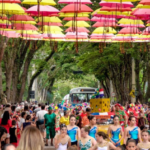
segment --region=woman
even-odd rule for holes
[[[7,131],[7,137],[6,142],[8,145],[10,136],[9,133],[9,129],[10,129],[12,125],[12,121],[11,121],[9,112],[7,111],[5,111],[3,115],[3,117],[4,118],[0,119],[0,126],[4,127]]]
[[[119,146],[121,141],[123,138],[123,131],[119,121],[119,116],[115,115],[113,120],[114,124],[110,126],[109,126],[107,134],[112,136],[111,137],[111,138],[108,139],[116,146]],[[119,138],[119,135],[121,135],[121,138]]]
[[[29,127],[26,127],[21,136],[21,138],[19,144],[17,148],[17,150],[44,150],[44,143],[43,138],[40,132],[36,127],[32,126],[27,126]]]
[[[77,139],[80,139],[80,131],[79,127],[75,125],[76,121],[76,117],[73,115],[70,116],[69,125],[67,127],[67,134],[70,136],[71,140],[71,145],[77,145],[78,141],[77,143]]]
[[[89,132],[89,136],[93,137],[95,139],[97,138],[95,136],[97,131],[96,118],[95,116],[88,116],[88,117],[90,124],[90,128],[91,128]]]
[[[107,135],[103,132],[98,132],[96,135],[97,144],[95,144],[95,146],[91,149],[94,150],[96,149],[101,150],[105,150],[116,149],[116,146],[115,146],[110,142],[105,139],[107,139]]]
[[[0,150],[6,145],[5,141],[7,137],[7,131],[4,127],[0,127]]]
[[[127,140],[132,139],[134,139],[136,142],[137,143],[139,142],[137,141],[142,142],[141,137],[141,132],[139,128],[139,127],[136,126],[136,118],[133,116],[129,118],[130,125],[126,128],[125,127],[124,136],[124,144],[126,144]]]
[[[66,126],[69,125],[69,111],[67,110],[68,111],[64,111],[64,116],[61,117],[60,122],[61,124],[65,124]]]
[[[146,130],[144,129],[141,134],[142,136],[142,142],[140,143],[138,143],[137,148],[137,150],[149,150],[150,148],[149,135],[149,134],[148,130]]]
[[[67,150],[67,147],[71,146],[71,140],[69,136],[67,134],[67,126],[65,124],[61,124],[60,127],[60,134],[59,135],[57,134],[54,139],[54,145],[57,150]]]
[[[90,127],[86,126],[82,128],[81,131],[81,139],[79,141],[78,145],[80,148],[80,150],[88,150],[93,147],[94,147],[94,146],[96,143],[95,139],[92,137],[88,135],[90,130]]]

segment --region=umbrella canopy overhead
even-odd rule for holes
[[[73,17],[75,18],[71,17],[66,17],[62,20],[68,21],[72,21],[70,20],[75,21],[89,21],[91,20],[87,17]]]
[[[77,27],[76,31],[79,32],[85,32],[89,33],[90,31],[84,27]],[[66,32],[74,32],[73,28],[71,27],[69,27],[69,28],[64,31]]]
[[[39,13],[38,10],[38,6],[36,5],[34,6],[33,6],[26,10],[27,13],[32,14],[36,16],[38,16],[40,13],[40,16],[50,16],[51,14],[55,14],[59,13],[59,10],[51,6],[45,5],[47,6],[41,6],[40,4],[39,9]]]
[[[90,26],[87,22],[83,21],[71,21],[67,22],[64,26],[72,27],[74,23],[74,26],[79,27],[90,27]]]
[[[41,0],[39,3],[41,5],[52,5],[53,6],[57,4],[52,0]],[[38,2],[37,0],[25,0],[21,3],[23,4],[34,5],[38,5]]]
[[[38,28],[33,25],[29,24],[13,24],[13,28],[16,30],[33,30],[38,31]]]
[[[70,4],[66,6],[59,12],[67,13],[68,12],[72,13],[77,12],[79,13],[84,12],[92,12],[93,10],[89,7],[83,4]]]
[[[31,16],[25,15],[14,15],[10,17],[9,20],[12,21],[34,21],[34,20]]]
[[[67,4],[91,4],[93,3],[89,0],[79,0],[81,1],[75,0],[70,0],[72,1],[68,0],[59,0],[58,3],[62,4],[60,3]]]

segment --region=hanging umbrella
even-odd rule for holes
[[[21,1],[19,0],[0,0],[0,3],[21,3]]]
[[[15,14],[22,13],[23,15],[24,12],[23,8],[18,4],[13,3],[9,4],[11,3],[0,3],[0,13],[7,14]]]
[[[116,27],[118,25],[114,22],[109,22],[105,21],[107,22],[97,22],[91,27]]]
[[[40,22],[38,23],[36,24],[38,25],[43,26],[47,25],[45,26],[64,26],[60,23],[56,22]]]
[[[108,11],[112,12],[113,11],[118,12],[131,11],[132,11],[131,8],[127,7],[124,8],[120,7],[110,7],[102,6],[104,7],[100,8],[100,11]]]
[[[135,28],[130,27],[126,27],[122,29],[117,33],[120,34],[140,34],[141,32],[138,28],[134,27]]]
[[[61,13],[63,12],[59,13],[59,17],[75,17],[73,16],[77,15],[77,17],[89,17],[90,12],[86,12],[78,13],[74,14],[76,13]]]
[[[12,21],[34,21],[34,20],[31,16],[25,15],[14,15],[10,17],[9,20]]]
[[[105,27],[107,28],[103,27],[100,27],[96,28],[93,32],[93,33],[100,34],[109,34],[113,33],[113,34],[117,33],[115,29],[114,31],[114,29],[110,27]]]
[[[84,27],[77,27],[76,31],[77,30],[79,32],[85,32],[89,33],[90,31]],[[68,27],[70,28],[66,29],[65,33],[66,32],[74,32],[72,27]]]
[[[40,1],[39,2],[39,4],[42,5],[53,5],[53,6],[57,4],[52,0],[42,0]],[[23,4],[34,5],[38,5],[38,1],[38,0],[25,0],[21,3]]]
[[[133,27],[144,28],[145,26],[144,25],[136,24],[120,24],[117,26],[122,27],[124,28],[125,27]]]
[[[69,21],[73,20],[72,21],[74,20],[77,21],[89,21],[91,20],[87,17],[75,17],[77,18],[71,17],[66,17],[62,20]]]
[[[14,20],[10,21],[13,23],[26,24],[34,24],[35,26],[36,22],[34,21],[19,21]]]
[[[31,30],[34,31],[32,30],[38,31],[38,28],[33,25],[29,24],[13,24],[14,31],[15,30]]]
[[[150,35],[150,27],[148,27],[144,30],[143,30],[142,34],[145,35]]]
[[[138,9],[132,14],[138,17],[144,17],[142,16],[146,17],[149,17],[150,11],[150,9]]]
[[[72,12],[73,13],[78,12],[76,13],[85,12],[92,12],[93,10],[89,7],[83,4],[70,4],[66,6],[59,12],[67,13],[67,12],[71,13]]]
[[[150,1],[148,0],[142,0],[138,3],[140,4],[145,5],[150,5]]]
[[[58,3],[62,4],[60,3],[65,4],[78,4],[76,3],[81,4],[91,4],[93,3],[89,0],[78,0],[80,1],[76,0],[70,0],[72,1],[68,0],[59,0]]]
[[[73,24],[78,27],[90,27],[90,26],[87,22],[83,21],[79,21],[73,22],[75,21],[71,21],[67,22],[64,26],[67,26],[72,27],[73,25]]]
[[[113,7],[120,7],[124,8],[129,7],[134,7],[134,5],[130,2],[121,2],[123,3],[117,2],[110,2],[102,1],[98,4],[100,4],[100,6]]]
[[[100,17],[96,17],[94,16],[91,20],[91,21],[104,22],[108,23],[109,21],[109,23],[112,22],[116,22],[116,19],[114,18],[108,18]]]
[[[19,34],[14,31],[4,31],[0,30],[0,34],[3,36],[5,36],[9,38],[19,38],[20,36],[20,34]]]
[[[62,22],[58,17],[52,16],[54,17],[39,17],[38,21],[41,22],[54,22],[61,23]]]
[[[48,5],[44,6],[41,6],[40,4],[39,9],[40,10],[38,13],[37,9],[38,11],[38,6],[36,5],[34,6],[33,6],[26,10],[26,12],[30,14],[35,14],[33,15],[38,16],[39,12],[41,16],[50,16],[51,14],[55,14],[59,13],[59,10],[51,6],[46,6]]]

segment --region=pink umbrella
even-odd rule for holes
[[[77,27],[77,31],[80,32],[85,32],[89,33],[90,31],[84,27]],[[68,27],[70,28],[66,29],[65,33],[66,32],[74,32],[72,27]]]
[[[15,32],[17,31],[4,31],[0,30],[0,34],[9,38],[19,38],[20,36],[20,34],[18,33]]]
[[[133,27],[144,28],[145,26],[141,24],[140,26],[140,24],[136,25],[132,24],[120,24],[117,26],[122,27]]]
[[[137,10],[133,12],[133,15],[139,17],[150,17],[150,9],[135,9]]]
[[[98,17],[94,17],[90,20],[92,21],[103,22],[116,22],[116,19],[114,18],[110,18]]]
[[[33,15],[38,16],[38,14],[40,13],[41,16],[48,16],[52,14],[56,14],[59,13],[59,10],[51,6],[46,6],[48,5],[44,6],[40,5],[39,8],[39,12],[38,11],[38,5],[34,5],[36,6],[33,6],[26,10],[26,12]]]
[[[70,0],[72,1],[68,0],[59,0],[58,3],[62,4],[60,3],[67,4],[75,4],[73,3],[78,4],[76,3],[81,4],[91,4],[93,3],[89,0]]]
[[[14,29],[19,30],[30,30],[37,31],[38,29],[38,28],[31,24],[22,24],[16,23],[18,24],[13,24]]]
[[[126,15],[116,15],[116,13],[114,12],[112,12],[112,15],[110,15],[98,14],[96,13],[92,15],[98,17],[111,18],[119,18],[117,19],[122,18]]]
[[[65,37],[65,35],[59,34],[43,34],[43,38],[46,39],[64,39]]]
[[[89,21],[91,20],[87,17],[75,17],[77,18],[71,17],[66,17],[62,20],[69,21],[73,20],[78,21]]]
[[[102,11],[118,11],[122,12],[127,11],[132,11],[130,7],[123,8],[121,7],[109,7],[103,6],[103,7],[99,9]]]
[[[98,4],[100,4],[100,6],[113,7],[124,7],[122,8],[130,7],[134,7],[134,5],[130,2],[121,2],[123,3],[117,2],[108,2],[102,1]]]
[[[102,22],[97,22],[91,27],[116,27],[118,25],[114,22],[104,22],[106,23]]]
[[[145,30],[144,29],[142,34],[145,35],[150,35],[150,27],[147,27]]]
[[[140,34],[141,32],[138,28],[134,27],[133,28],[131,27],[126,27],[122,29],[117,33],[120,34]]]
[[[31,16],[25,15],[14,15],[10,17],[9,20],[12,21],[12,20],[19,21],[34,21],[34,20]]]
[[[22,37],[27,38],[38,38],[38,39],[43,37],[42,34],[23,34]]]

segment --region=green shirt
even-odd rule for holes
[[[125,116],[125,112],[121,110],[117,111],[115,111],[115,115],[118,115],[119,117],[119,121],[120,121],[124,122],[125,118],[124,120]]]
[[[45,114],[44,116],[45,120],[45,124],[46,128],[48,126],[53,126],[54,128],[55,124],[55,118],[57,116],[53,113],[51,114]]]

